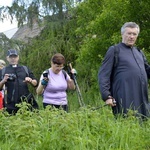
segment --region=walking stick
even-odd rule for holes
[[[102,108],[106,106],[108,106],[108,104],[104,104],[104,105],[96,107],[97,108],[93,108],[90,110],[97,110]]]
[[[75,84],[76,88],[76,90],[77,94],[80,107],[81,107],[85,106],[82,95],[80,91],[80,89],[77,82],[75,74],[71,72],[72,68],[72,66],[70,62],[68,64],[69,69],[68,67],[68,69],[72,76],[72,78]]]
[[[95,110],[100,109],[106,106],[108,106],[108,104],[104,104],[104,105],[96,107],[97,108],[92,108],[92,110]],[[113,102],[113,104],[116,104],[116,102],[114,98],[112,98]]]

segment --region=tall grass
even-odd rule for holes
[[[150,130],[150,119],[144,122],[140,122],[136,117],[130,116],[127,118],[119,118],[116,120],[112,114],[110,107],[103,107],[97,110],[92,110],[90,105],[86,107],[79,108],[78,101],[77,103],[76,95],[69,93],[69,101],[70,109],[68,114],[62,110],[52,109],[49,107],[33,112],[27,111],[27,107],[26,103],[23,103],[18,113],[14,116],[10,116],[5,112],[0,112],[0,150],[64,150],[149,150],[150,148],[149,140]],[[41,98],[39,96],[39,102],[41,102]]]

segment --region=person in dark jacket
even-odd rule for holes
[[[5,84],[4,95],[4,106],[8,112],[10,114],[14,114],[18,111],[18,107],[15,105],[21,103],[22,100],[24,99],[28,100],[29,96],[30,98],[29,102],[32,98],[33,102],[32,105],[36,105],[35,107],[38,107],[33,98],[30,93],[28,88],[28,84],[30,84],[35,87],[38,85],[37,80],[32,72],[28,67],[24,66],[18,64],[19,60],[19,56],[17,51],[13,49],[9,49],[7,53],[7,60],[9,63],[9,65],[3,68],[1,72],[0,71],[1,78],[0,85],[0,89],[4,89],[3,88]],[[5,72],[3,71],[5,70]],[[4,75],[3,73],[4,72]]]
[[[118,114],[122,114],[126,116],[128,114],[128,110],[132,110],[135,112],[136,116],[140,116],[145,117],[149,116],[148,90],[148,78],[150,78],[150,66],[149,66],[145,57],[141,50],[137,49],[134,45],[136,41],[140,31],[139,25],[133,22],[127,22],[121,27],[122,42],[117,45],[118,49],[118,61],[116,66],[114,67],[115,58],[114,54],[115,48],[114,46],[109,47],[99,71],[98,76],[99,85],[102,98],[108,105],[112,106],[113,113],[116,115]],[[114,103],[114,99],[115,101],[117,103]]]

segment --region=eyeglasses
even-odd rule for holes
[[[55,67],[60,69],[60,70],[64,68],[65,67],[61,64],[62,65],[54,64],[53,64]]]

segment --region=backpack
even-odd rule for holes
[[[29,76],[29,74],[27,66],[22,66],[24,69],[27,75]],[[5,66],[2,70],[2,77],[4,77],[6,69],[6,68]]]

